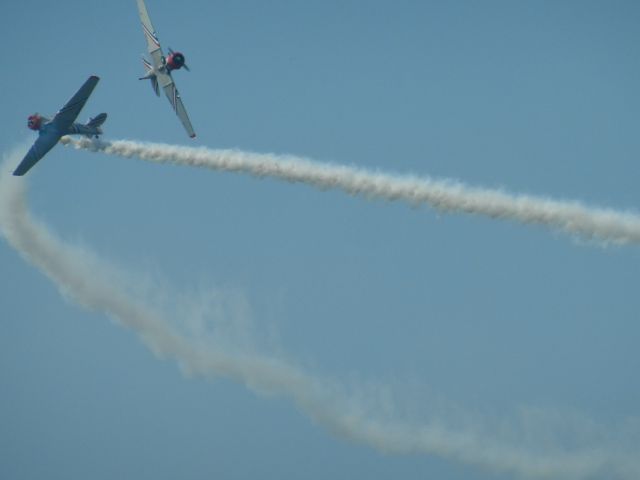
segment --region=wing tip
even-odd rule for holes
[[[193,133],[189,135],[191,139],[192,138],[194,138],[197,136],[195,135],[197,134]]]
[[[24,176],[31,167],[32,166],[26,167],[23,165],[24,159],[15,169],[12,173],[13,176],[19,177]]]
[[[100,77],[94,74],[95,75],[91,75],[90,78],[90,79],[95,80],[99,80],[100,78]]]

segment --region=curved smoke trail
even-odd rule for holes
[[[640,216],[608,209],[588,207],[578,202],[559,201],[534,196],[509,194],[502,191],[470,187],[458,182],[379,173],[353,167],[320,163],[299,157],[252,153],[235,150],[218,150],[129,141],[101,141],[63,137],[61,143],[79,148],[125,157],[135,157],[149,161],[194,166],[226,171],[242,172],[261,177],[266,176],[278,178],[288,181],[306,183],[322,189],[341,189],[351,194],[390,200],[400,200],[415,204],[427,204],[442,211],[461,212],[517,221],[522,223],[537,224],[565,231],[585,238],[618,243],[640,243]]]
[[[127,328],[133,329],[156,354],[174,359],[189,372],[206,376],[223,376],[245,384],[254,391],[288,397],[308,416],[341,437],[363,443],[384,452],[430,454],[492,469],[530,477],[586,479],[598,475],[619,479],[636,478],[640,472],[636,456],[624,453],[601,440],[587,442],[586,446],[573,448],[546,444],[547,434],[540,445],[528,445],[529,432],[516,433],[501,437],[494,431],[506,432],[505,424],[485,432],[479,428],[469,427],[454,429],[439,417],[422,424],[376,415],[368,406],[334,382],[318,378],[278,357],[261,354],[245,349],[225,348],[215,344],[205,345],[178,333],[166,316],[166,312],[143,297],[134,295],[133,281],[127,275],[88,250],[66,242],[54,235],[45,225],[33,218],[28,209],[24,180],[11,176],[10,172],[25,151],[15,153],[2,165],[0,175],[0,234],[30,263],[51,279],[66,297],[87,309],[105,313]]]

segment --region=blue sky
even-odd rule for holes
[[[262,349],[271,349],[307,371],[357,390],[370,383],[390,389],[407,419],[418,424],[452,410],[482,421],[493,435],[523,409],[544,411],[545,427],[564,440],[564,423],[551,419],[577,416],[580,426],[594,422],[614,439],[639,438],[640,368],[637,283],[639,254],[637,246],[599,246],[547,229],[360,198],[272,180],[109,157],[57,146],[28,176],[30,207],[58,236],[87,247],[136,276],[155,279],[172,298],[198,298],[213,288],[225,299],[223,316],[241,317]],[[79,119],[107,110],[105,137],[290,154],[384,171],[460,179],[468,183],[634,211],[640,202],[637,122],[640,76],[639,7],[636,2],[249,2],[146,2],[162,44],[183,52],[192,71],[174,74],[198,137],[190,141],[164,98],[157,99],[146,82],[139,82],[145,45],[134,2],[118,0],[93,5],[71,1],[8,4],[0,37],[10,56],[3,74],[2,152],[34,140],[25,118],[35,111],[53,115],[91,73],[102,79]],[[434,455],[381,453],[371,446],[343,439],[300,412],[287,396],[257,395],[240,382],[186,377],[171,359],[157,359],[132,332],[61,297],[55,285],[1,241],[0,432],[0,476],[4,478],[190,478],[398,478],[486,479],[511,478],[513,474]],[[179,328],[186,319],[179,312],[171,319]]]

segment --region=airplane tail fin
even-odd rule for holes
[[[85,135],[90,138],[94,137],[98,138],[98,136],[102,134],[103,130],[99,127],[106,121],[107,117],[107,113],[101,113],[95,117],[89,119],[89,120],[85,126],[89,128],[89,131]]]
[[[152,65],[143,57],[142,58],[143,63],[145,70],[145,75],[138,80],[142,80],[149,79],[151,82],[152,88],[158,97],[160,94],[158,81]]]

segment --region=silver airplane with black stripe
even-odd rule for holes
[[[50,119],[37,113],[29,116],[27,126],[32,130],[39,132],[38,138],[13,173],[16,176],[21,176],[26,173],[56,145],[62,136],[75,134],[84,135],[90,138],[97,137],[103,133],[101,127],[107,117],[107,113],[101,113],[84,124],[74,122],[99,81],[99,77],[94,75],[88,78],[80,88],[66,104]]]
[[[157,96],[161,95],[158,88],[162,87],[172,107],[181,121],[187,133],[191,138],[195,138],[195,133],[179,93],[172,78],[172,71],[184,68],[189,72],[189,69],[185,62],[185,56],[179,52],[175,52],[169,48],[169,54],[166,58],[163,52],[155,30],[152,24],[145,5],[144,0],[136,0],[144,34],[147,42],[147,49],[152,61],[150,62],[143,57],[143,62],[146,73],[140,80],[149,79],[153,89]]]

